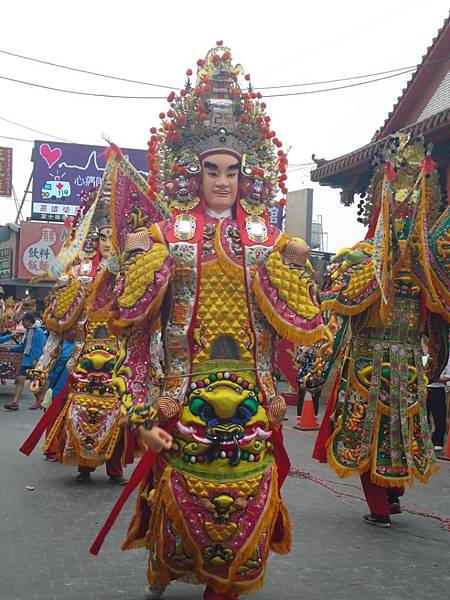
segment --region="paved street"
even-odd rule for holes
[[[96,559],[87,550],[121,489],[108,484],[104,469],[98,469],[90,485],[75,484],[76,469],[45,461],[38,450],[28,459],[17,450],[40,415],[28,410],[32,397],[27,393],[19,412],[11,413],[3,409],[3,403],[10,399],[13,387],[8,385],[0,387],[0,474],[0,600],[143,600],[146,560],[144,551],[121,552],[119,547],[132,510],[133,500],[123,512]],[[295,544],[291,555],[271,558],[265,588],[253,597],[257,600],[288,599],[323,600],[380,600],[443,600],[450,590],[450,533],[440,529],[438,520],[406,513],[394,517],[392,530],[381,530],[364,524],[360,519],[366,507],[359,499],[339,497],[313,481],[290,477],[285,485],[284,494],[293,519]],[[309,471],[333,487],[351,495],[362,496],[356,479],[347,480],[343,486],[326,467],[309,459],[315,434],[293,430],[293,412],[291,408],[286,426],[286,439],[293,466]],[[417,484],[406,495],[405,506],[450,517],[450,463],[441,462],[441,470],[428,486]],[[173,584],[164,596],[168,600],[200,600],[202,592],[199,587]],[[31,492],[26,489],[26,485],[35,487]]]

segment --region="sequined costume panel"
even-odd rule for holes
[[[99,315],[96,319],[87,320],[83,328],[85,339],[79,356],[74,368],[65,405],[46,440],[45,448],[49,446],[55,441],[61,450],[60,461],[64,463],[90,467],[96,467],[110,458],[120,434],[119,420],[120,416],[120,406],[112,386],[112,374],[116,359],[117,349],[116,339],[110,333],[107,324],[108,313],[104,313],[103,318]]]
[[[386,328],[379,323],[379,308],[375,305],[359,320],[365,324],[358,330],[358,320],[353,321],[354,333],[347,347],[332,418],[334,425],[332,435],[328,442],[327,454],[328,464],[342,476],[370,471],[372,480],[382,486],[400,486],[412,483],[414,477],[424,482],[435,470],[435,460],[426,415],[426,384],[420,348],[421,322],[421,305],[419,295],[406,297],[397,293],[392,311],[392,319]]]

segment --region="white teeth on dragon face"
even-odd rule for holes
[[[177,424],[177,429],[182,433],[186,435],[191,436],[198,442],[207,445],[211,445],[212,442],[208,438],[202,437],[195,433],[195,429],[193,427],[184,425],[179,420]],[[264,440],[269,438],[273,433],[270,431],[266,431],[257,426],[255,430],[251,434],[247,435],[240,439],[240,443],[250,441],[256,438],[259,438]],[[234,441],[225,441],[221,443],[228,445],[233,444],[234,446]]]

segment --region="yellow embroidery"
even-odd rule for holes
[[[149,252],[140,254],[133,258],[127,268],[124,293],[118,299],[118,303],[121,308],[132,308],[136,303],[144,294],[146,289],[154,280],[155,273],[161,269],[169,254],[168,250],[163,244],[155,243]]]
[[[279,252],[273,252],[266,263],[266,267],[271,285],[276,288],[279,296],[287,305],[292,310],[296,313],[307,319],[311,319],[320,313],[320,309],[311,301],[310,290],[311,281],[310,277],[303,277],[304,269],[293,268],[283,263],[282,257]]]
[[[55,295],[55,299],[54,316],[59,319],[63,317],[66,314],[78,295],[81,285],[77,280],[78,279],[73,278],[68,286],[66,286],[57,291]]]

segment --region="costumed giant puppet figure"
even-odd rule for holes
[[[59,357],[66,336],[75,333],[75,346],[66,368],[71,374],[66,387],[54,401],[59,407],[53,406],[51,421],[47,413],[41,421],[47,422],[47,433],[44,449],[45,455],[62,463],[78,466],[78,481],[89,481],[93,470],[106,462],[106,470],[112,483],[124,484],[122,464],[128,462],[132,440],[120,427],[120,407],[112,386],[112,376],[117,350],[117,340],[109,330],[107,321],[115,277],[113,272],[115,261],[111,254],[110,185],[105,176],[98,194],[94,191],[86,195],[84,205],[60,254],[51,266],[46,278],[57,279],[50,303],[44,314],[45,324],[50,333],[43,355],[32,373],[33,389],[44,388],[49,374]],[[26,442],[22,448],[25,453],[29,453]],[[35,430],[42,429],[40,421]],[[37,437],[33,431],[31,438]]]
[[[437,469],[427,421],[426,405],[427,383],[437,377],[447,363],[448,347],[448,321],[450,317],[449,272],[449,210],[441,192],[435,163],[424,151],[423,142],[399,134],[389,139],[375,168],[366,199],[363,220],[371,226],[366,240],[339,252],[330,266],[321,297],[323,309],[331,311],[329,327],[334,335],[334,343],[321,347],[313,373],[306,384],[311,388],[325,381],[336,357],[340,359],[336,381],[315,447],[314,457],[328,464],[341,478],[359,473],[370,512],[363,519],[368,523],[388,528],[391,524],[389,514],[401,512],[399,500],[405,485],[412,485],[414,478],[424,483]],[[425,371],[422,364],[421,337],[425,332],[430,337],[431,359]]]
[[[111,325],[121,340],[114,377],[129,424],[148,448],[161,452],[143,484],[124,548],[146,547],[149,551],[148,574],[150,598],[160,598],[172,579],[207,585],[204,599],[233,599],[261,588],[269,551],[288,553],[291,542],[289,516],[278,491],[289,467],[279,430],[286,404],[277,393],[273,376],[273,351],[278,335],[299,344],[312,344],[323,335],[323,324],[307,262],[308,248],[302,240],[291,240],[268,223],[268,212],[278,185],[285,191],[286,159],[257,94],[241,90],[237,80],[242,68],[232,64],[230,51],[219,43],[198,65],[197,83],[168,96],[170,107],[159,130],[153,129],[149,154],[150,182],[154,198],[161,197],[171,206],[172,218],[149,227],[137,218],[124,223],[119,219],[138,209],[116,206],[114,192],[112,200],[117,246],[123,250]],[[151,379],[152,390],[160,381],[155,402],[149,396],[149,366],[156,356],[149,350],[154,331],[161,331],[164,355],[160,378]]]

